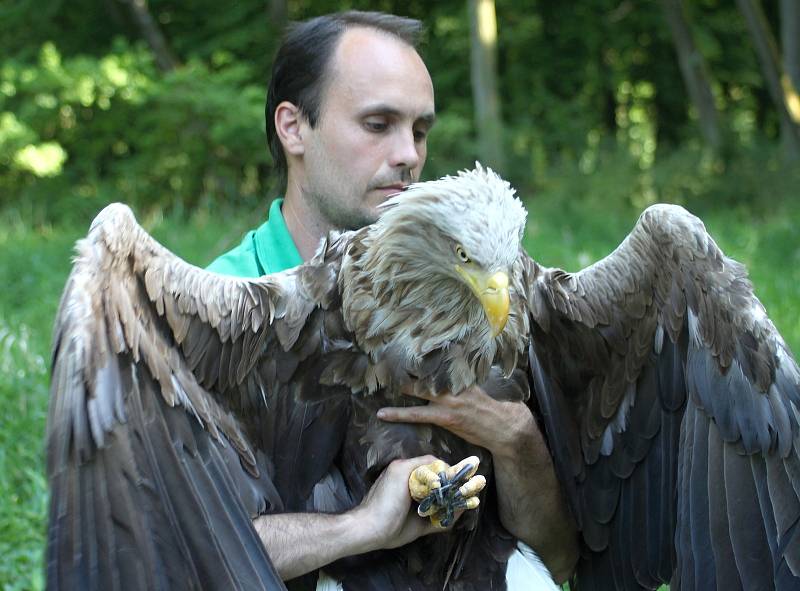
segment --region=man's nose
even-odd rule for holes
[[[405,130],[395,135],[392,150],[389,156],[389,164],[393,167],[403,167],[411,169],[416,168],[420,162],[420,156],[417,144],[415,141],[413,130]]]

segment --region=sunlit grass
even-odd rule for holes
[[[41,566],[43,527],[47,496],[42,460],[42,436],[46,413],[47,367],[44,356],[31,337],[31,329],[26,325],[10,325],[0,319],[0,402],[3,406],[0,416],[0,533],[0,581],[5,589],[41,588],[43,584]]]

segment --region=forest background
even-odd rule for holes
[[[130,203],[147,229],[184,258],[204,266],[264,219],[270,200],[280,191],[263,135],[265,90],[272,57],[286,22],[348,8],[393,12],[421,19],[427,28],[422,52],[435,82],[438,120],[431,136],[425,179],[471,167],[476,158],[495,167],[516,186],[530,213],[525,246],[541,263],[576,270],[609,253],[625,236],[644,207],[655,202],[680,203],[701,217],[724,250],[748,265],[759,296],[794,351],[800,346],[798,303],[800,272],[800,203],[800,0],[583,0],[566,4],[544,0],[469,0],[350,2],[327,0],[241,0],[233,4],[209,0],[4,0],[0,5],[0,435],[0,586],[5,589],[42,589],[47,501],[43,437],[47,414],[49,348],[53,317],[69,268],[72,244],[85,233],[92,216],[110,200]]]

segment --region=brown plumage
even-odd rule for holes
[[[607,258],[575,275],[539,266],[519,248],[525,214],[508,185],[489,171],[479,170],[416,186],[390,201],[378,223],[358,231],[331,235],[312,260],[300,267],[256,280],[222,277],[185,264],[149,238],[124,206],[111,206],[99,215],[82,243],[57,316],[48,440],[48,472],[52,490],[48,553],[48,583],[54,588],[275,588],[281,585],[249,521],[258,513],[303,510],[342,511],[358,503],[377,474],[392,458],[431,453],[453,462],[478,451],[484,474],[491,473],[490,456],[438,428],[383,423],[374,418],[377,407],[399,403],[398,392],[406,384],[457,391],[477,382],[496,397],[528,401],[543,422],[561,482],[582,534],[583,550],[577,578],[578,588],[652,588],[671,578],[683,588],[800,588],[800,462],[797,449],[800,372],[752,290],[742,266],[723,256],[698,220],[677,206],[649,207],[624,243]],[[403,585],[415,589],[502,589],[504,565],[514,542],[498,522],[489,486],[478,513],[460,521],[452,534],[421,539],[406,548],[345,560],[328,568],[351,590]],[[510,276],[508,322],[496,337],[472,282],[501,270]]]

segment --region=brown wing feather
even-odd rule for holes
[[[633,231],[613,254],[575,275],[526,261],[527,296],[532,320],[530,358],[537,400],[542,411],[558,469],[583,533],[585,551],[577,574],[580,588],[654,588],[673,577],[685,589],[714,587],[714,581],[735,581],[742,588],[800,589],[800,459],[797,444],[800,398],[800,373],[791,354],[755,296],[743,265],[725,257],[698,219],[678,206],[653,206],[644,212]],[[771,487],[763,487],[763,473],[780,475]],[[716,462],[722,462],[725,483],[716,482]]]

